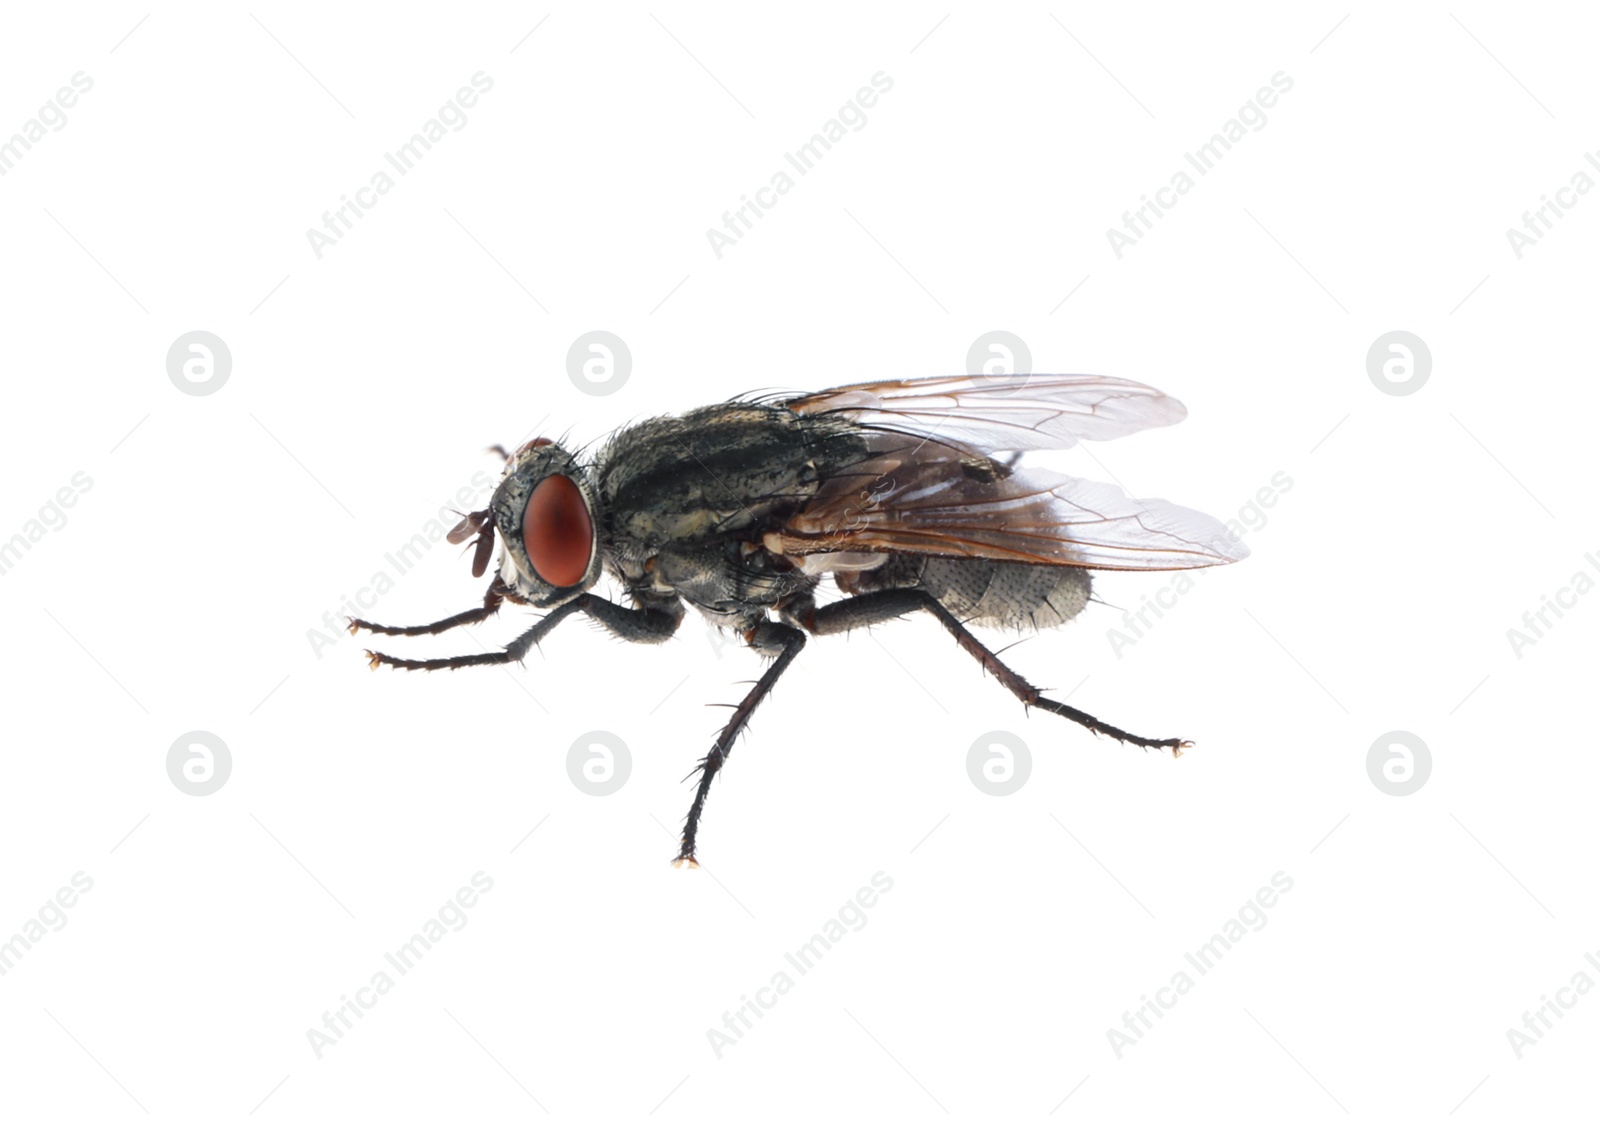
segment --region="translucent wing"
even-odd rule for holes
[[[801,414],[840,414],[864,426],[924,436],[982,452],[1065,449],[1082,440],[1105,441],[1148,428],[1176,424],[1187,415],[1182,403],[1146,385],[1107,376],[1019,374],[939,377],[853,384],[786,401],[784,406]]]
[[[1158,570],[1200,568],[1245,558],[1249,550],[1215,518],[1161,499],[1133,499],[1117,487],[1038,469],[1009,471],[989,460],[932,440],[878,451],[847,474],[829,480],[815,499],[766,539],[769,549],[802,558],[814,553],[865,553],[886,551],[1010,560],[1024,563],[1115,570]]]

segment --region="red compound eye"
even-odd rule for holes
[[[530,562],[540,578],[558,589],[580,583],[586,574],[593,548],[593,526],[587,506],[579,489],[570,478],[560,475],[550,475],[537,486],[530,497],[523,517],[523,542]]]

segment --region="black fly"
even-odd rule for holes
[[[1077,615],[1090,599],[1090,569],[1158,570],[1203,567],[1242,559],[1247,551],[1215,519],[1161,500],[1135,500],[1111,486],[1017,465],[1019,453],[1112,438],[1182,420],[1183,405],[1148,386],[1114,378],[1074,375],[950,376],[859,384],[799,397],[733,401],[620,429],[591,457],[581,458],[548,439],[534,439],[513,453],[487,509],[470,514],[448,535],[452,544],[476,536],[472,574],[484,575],[497,531],[502,543],[499,565],[481,606],[424,626],[393,628],[354,619],[350,629],[392,635],[428,635],[487,619],[507,600],[549,611],[502,651],[421,661],[368,652],[371,664],[423,671],[517,662],[562,620],[581,612],[630,642],[662,642],[676,633],[687,601],[720,627],[736,631],[772,664],[736,708],[699,767],[698,788],[684,824],[678,861],[695,864],[696,832],[710,786],[752,714],[812,635],[836,634],[921,611],[930,614],[1017,699],[1125,743],[1181,753],[1185,740],[1140,738],[1041,694],[967,629],[967,624],[1028,630],[1055,626]],[[604,571],[623,585],[626,605],[591,592]],[[824,575],[831,575],[844,597],[819,606],[813,598]]]

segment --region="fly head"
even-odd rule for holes
[[[526,443],[511,456],[504,476],[482,517],[486,535],[498,530],[502,543],[500,570],[503,582],[535,606],[554,607],[589,589],[598,580],[601,568],[596,496],[586,472],[573,455],[549,439],[539,438]]]

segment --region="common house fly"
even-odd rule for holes
[[[508,601],[548,612],[501,651],[421,660],[367,651],[371,666],[431,670],[518,662],[563,620],[583,613],[628,642],[660,643],[674,635],[690,603],[716,625],[734,631],[772,663],[738,705],[703,760],[675,864],[695,863],[698,828],[709,790],[741,730],[812,636],[834,635],[924,611],[1019,700],[1125,743],[1180,753],[1187,741],[1139,737],[1040,693],[967,629],[971,625],[1025,630],[1055,627],[1081,612],[1091,596],[1090,569],[1161,570],[1212,566],[1243,559],[1247,549],[1212,517],[1162,500],[1135,500],[1116,487],[1018,464],[1023,451],[1063,449],[1182,421],[1183,404],[1144,384],[1102,376],[1017,374],[865,382],[808,395],[745,398],[626,426],[590,453],[538,437],[506,456],[505,472],[486,509],[466,515],[446,538],[457,545],[474,537],[473,576],[485,574],[498,532],[501,556],[481,606],[426,625],[397,628],[352,619],[350,629],[389,635],[431,635],[485,620]],[[604,571],[620,584],[627,602],[613,602],[591,591]],[[816,597],[824,576],[832,576],[841,597],[819,605]]]

